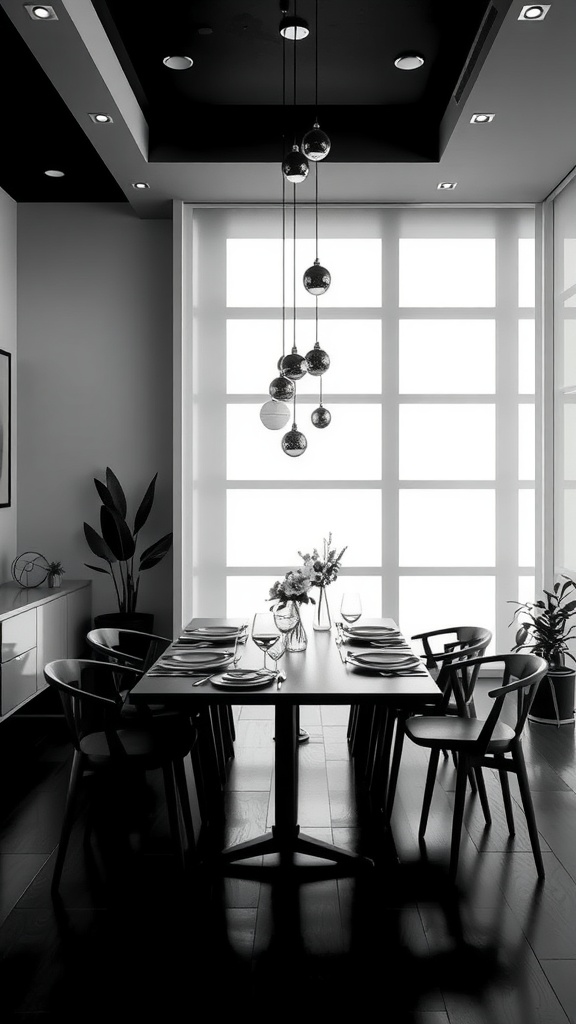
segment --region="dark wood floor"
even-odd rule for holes
[[[312,736],[300,749],[300,825],[307,833],[362,852],[380,851],[376,868],[358,878],[309,878],[272,871],[267,879],[211,878],[199,871],[185,893],[174,869],[159,780],[152,776],[143,801],[134,797],[134,829],[140,837],[124,857],[111,814],[107,841],[84,845],[82,828],[75,829],[58,901],[51,900],[49,888],[71,755],[59,720],[16,715],[0,725],[2,785],[0,803],[0,1003],[2,1021],[103,1020],[115,1013],[127,1020],[182,1020],[217,1011],[268,1019],[280,1013],[324,1013],[331,1021],[375,1014],[380,1020],[414,1024],[559,1024],[576,1020],[576,760],[574,726],[528,725],[524,741],[547,875],[543,885],[538,883],[522,812],[518,805],[516,837],[508,838],[497,781],[486,772],[494,825],[485,830],[477,799],[469,799],[458,892],[447,883],[446,871],[454,774],[450,760],[442,763],[424,857],[416,840],[426,758],[422,750],[406,748],[392,827],[400,864],[382,854],[349,754],[346,738],[348,707],[302,707],[302,721]],[[262,833],[273,820],[271,789],[274,753],[272,708],[237,708],[237,741],[225,796],[225,842],[238,842]],[[476,704],[481,715],[486,688],[480,682]],[[451,926],[455,916],[463,923],[461,939]]]

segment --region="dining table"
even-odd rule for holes
[[[136,705],[161,703],[193,714],[207,705],[273,705],[275,710],[274,801],[275,819],[271,831],[250,840],[234,844],[211,854],[212,865],[223,868],[253,857],[278,854],[282,863],[294,864],[296,853],[328,862],[341,874],[352,874],[372,861],[368,858],[302,832],[298,822],[299,747],[298,738],[300,706],[309,705],[355,705],[376,708],[381,712],[416,709],[424,703],[432,704],[441,700],[442,694],[435,680],[420,660],[410,674],[359,668],[349,659],[366,650],[366,642],[343,641],[342,631],[336,627],[329,631],[310,631],[305,651],[286,652],[280,664],[286,679],[279,680],[275,673],[267,683],[221,685],[227,667],[194,669],[169,664],[170,657],[182,652],[187,636],[194,636],[198,630],[217,631],[219,627],[241,627],[247,625],[239,618],[195,617],[182,629],[169,648],[150,666],[130,692],[130,701]],[[262,655],[246,630],[241,664],[243,669],[261,669]],[[398,630],[391,618],[362,618],[363,626]],[[230,644],[220,642],[210,640],[210,649],[231,652]],[[404,648],[410,645],[401,638]]]

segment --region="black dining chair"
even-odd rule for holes
[[[493,704],[485,718],[445,714],[450,698],[450,687],[446,687],[444,699],[438,714],[408,717],[403,724],[405,735],[415,744],[430,750],[418,836],[424,840],[433,794],[440,752],[446,749],[458,755],[450,856],[450,876],[455,877],[457,872],[467,784],[471,770],[488,767],[498,771],[509,833],[514,836],[515,828],[508,776],[510,772],[516,774],[538,876],[544,878],[544,869],[533,805],[521,742],[526,719],[540,683],[548,671],[548,663],[541,657],[531,654],[510,653],[470,659],[467,664],[468,669],[495,668],[500,665],[501,684],[488,692]],[[516,708],[510,725],[503,715],[506,698],[514,695]],[[448,673],[454,677],[459,671],[458,661],[448,667]]]
[[[79,797],[83,779],[88,776],[107,781],[115,799],[123,792],[127,782],[141,781],[147,771],[162,769],[170,830],[178,866],[184,872],[196,849],[196,841],[185,768],[185,758],[190,754],[195,741],[195,731],[192,723],[182,716],[153,717],[146,722],[140,719],[122,717],[123,696],[117,690],[113,664],[85,659],[59,659],[46,664],[44,668],[45,681],[59,694],[70,739],[73,746],[73,756],[59,844],[53,872],[51,887],[53,894],[58,890],[71,834],[79,806]],[[141,674],[136,668],[125,668],[125,672],[139,679]],[[88,792],[94,793],[93,782]]]

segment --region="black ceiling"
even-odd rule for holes
[[[283,42],[278,30],[281,12],[278,0],[193,0],[137,5],[121,0],[93,0],[93,5],[149,126],[149,162],[277,162],[285,140],[300,135],[313,124],[315,109],[315,17],[318,10],[318,115],[328,135],[337,124],[338,145],[332,147],[331,162],[438,162],[451,130],[450,105],[474,73],[475,55],[483,59],[509,3],[482,0],[317,0],[297,0],[296,13],[308,20],[311,35],[300,43]],[[123,201],[127,195],[96,151],[85,128],[70,111],[15,26],[12,0],[3,0],[0,9],[0,84],[4,98],[4,155],[0,165],[0,186],[16,201]],[[425,57],[424,67],[414,72],[398,71],[393,60],[404,51],[417,51]],[[194,59],[192,69],[173,72],[162,64],[163,56],[184,54]],[[65,178],[48,179],[43,172],[53,167],[65,170]],[[283,49],[286,69],[284,104],[283,99]],[[296,62],[296,106],[294,102],[294,55]]]

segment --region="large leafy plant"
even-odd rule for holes
[[[513,651],[529,650],[547,660],[551,669],[564,665],[566,656],[576,663],[576,659],[569,649],[568,640],[574,636],[575,625],[568,625],[576,610],[576,582],[563,574],[560,580],[554,583],[552,591],[544,590],[545,598],[534,602],[508,602],[517,605],[512,622],[522,616],[516,636]]]
[[[111,576],[115,589],[119,611],[123,613],[135,613],[137,604],[140,579],[140,573],[153,567],[167,554],[172,545],[173,533],[168,533],[143,551],[137,561],[137,549],[140,533],[149,517],[154,501],[157,472],[150,483],[135,514],[132,528],[127,522],[127,502],[124,491],[117,477],[110,468],[106,468],[106,483],[94,478],[95,487],[102,502],[100,510],[100,534],[89,524],[84,521],[84,531],[87,542],[92,552],[108,564],[108,568],[85,563],[88,568]]]

